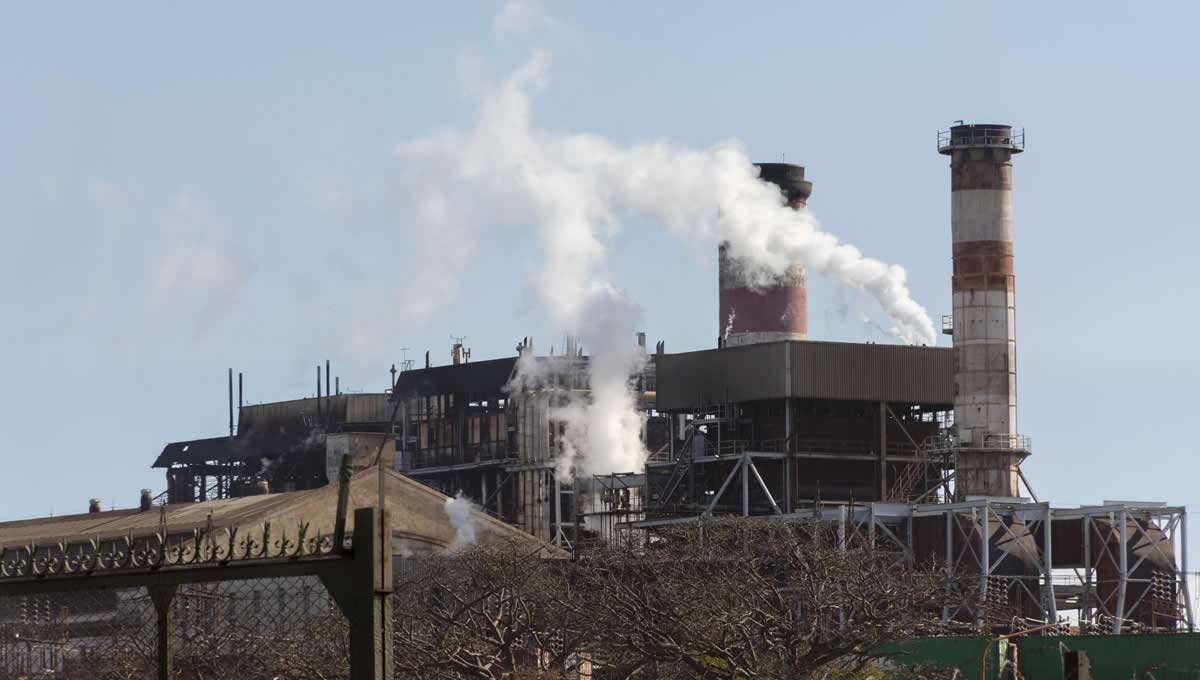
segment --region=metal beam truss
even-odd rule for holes
[[[862,545],[895,554],[895,566],[917,559],[914,522],[929,517],[942,518],[944,544],[936,556],[946,565],[948,589],[954,581],[953,575],[977,573],[982,606],[971,615],[980,629],[1010,626],[1018,629],[1060,621],[1059,610],[1077,608],[1079,620],[1095,632],[1118,634],[1148,630],[1195,629],[1187,578],[1185,508],[1150,504],[1110,503],[1101,506],[1057,509],[1046,503],[1016,502],[1005,499],[983,498],[954,503],[922,504],[888,503],[852,504],[820,504],[794,512],[754,517],[779,521],[816,519],[836,523],[840,545]],[[1055,568],[1053,528],[1062,519],[1082,522],[1084,570]],[[743,454],[712,502],[701,515],[631,522],[631,528],[646,530],[665,525],[700,522],[712,516],[712,507],[740,472],[744,491],[753,475],[753,454]],[[1155,614],[1160,623],[1148,625],[1138,617],[1138,610],[1148,599],[1157,600]],[[1012,603],[1026,599],[1039,604],[1037,618]],[[1178,568],[1152,571],[1147,567],[1156,560]],[[945,609],[941,615],[947,621],[957,613]],[[1100,574],[1109,576],[1115,583],[1102,582]]]
[[[1084,566],[1082,572],[1076,571],[1074,580],[1080,585],[1080,618],[1090,622],[1095,629],[1116,634],[1138,630],[1145,625],[1145,615],[1139,616],[1149,606],[1151,614],[1150,628],[1175,627],[1194,628],[1192,601],[1187,577],[1186,509],[1162,504],[1134,504],[1106,501],[1104,505],[1054,511],[1055,518],[1061,520],[1079,520],[1082,525]],[[1172,569],[1162,569],[1163,564],[1179,567]]]

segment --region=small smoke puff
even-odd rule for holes
[[[457,547],[476,544],[477,530],[475,519],[472,514],[476,506],[460,492],[456,497],[447,499],[444,505],[444,510],[457,533],[451,547]]]

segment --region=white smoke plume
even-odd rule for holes
[[[688,242],[729,243],[729,255],[755,263],[747,278],[764,285],[793,263],[871,295],[894,324],[892,333],[906,343],[936,344],[931,317],[910,297],[903,268],[863,256],[858,249],[821,230],[810,211],[787,208],[778,188],[762,181],[741,144],[731,140],[703,150],[683,148],[664,140],[621,146],[596,135],[543,130],[533,126],[531,92],[547,86],[550,57],[537,50],[526,63],[497,83],[482,76],[479,60],[466,60],[465,84],[480,106],[471,129],[451,130],[401,144],[396,153],[444,195],[465,195],[488,206],[488,213],[515,226],[532,225],[545,256],[530,278],[549,322],[578,336],[591,351],[587,369],[592,394],[556,410],[554,416],[566,425],[564,462],[559,475],[568,480],[571,464],[582,474],[601,474],[639,469],[647,454],[639,438],[642,422],[630,384],[646,357],[633,341],[636,306],[604,274],[608,243],[626,217],[647,218]],[[520,361],[518,377],[536,374],[535,361]]]
[[[472,512],[476,506],[460,492],[456,497],[447,499],[443,507],[451,524],[456,529],[456,536],[452,548],[475,544],[477,539],[477,529]]]

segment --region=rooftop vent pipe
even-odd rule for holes
[[[88,513],[97,513],[101,512],[101,500],[97,498],[90,498],[89,501],[89,506]]]
[[[255,486],[255,491],[256,495],[265,495],[270,493],[269,482],[266,480],[259,480]]]
[[[140,504],[140,511],[148,511],[152,506],[153,503],[152,498],[152,489],[141,489]]]

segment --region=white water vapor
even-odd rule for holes
[[[903,268],[861,255],[858,249],[821,230],[811,212],[786,207],[780,189],[758,179],[758,172],[740,143],[730,140],[702,150],[683,148],[665,140],[622,146],[594,134],[542,130],[532,124],[532,93],[547,86],[550,56],[536,50],[528,61],[498,83],[483,77],[478,59],[466,61],[465,84],[480,106],[471,129],[450,130],[399,145],[396,153],[443,195],[470,196],[474,203],[486,205],[492,218],[531,228],[544,256],[530,278],[548,322],[578,336],[591,355],[586,367],[591,393],[554,410],[553,417],[567,425],[559,477],[569,480],[571,465],[582,475],[637,470],[647,456],[640,437],[643,421],[630,383],[647,358],[633,340],[638,307],[604,274],[609,242],[627,216],[651,220],[686,242],[729,243],[729,255],[753,262],[747,277],[764,285],[795,263],[870,295],[893,323],[889,332],[906,343],[936,344],[934,325],[925,310],[910,297]],[[535,375],[541,369],[533,359],[519,362],[518,377]]]
[[[460,492],[453,498],[447,499],[444,505],[444,510],[457,533],[451,548],[475,544],[477,539],[477,529],[472,511],[476,506]]]

